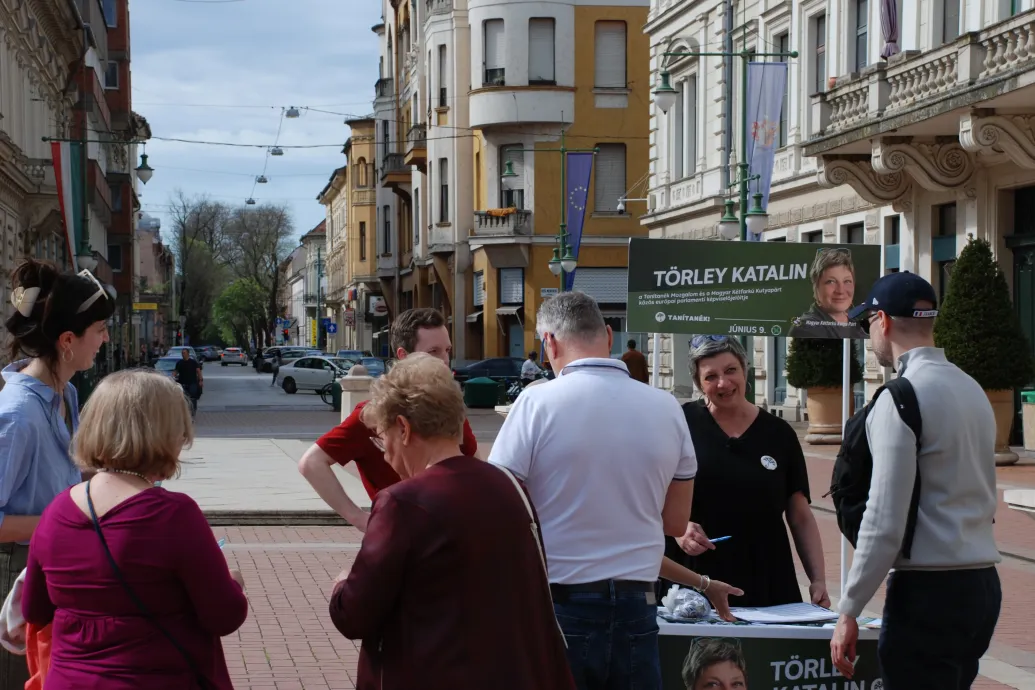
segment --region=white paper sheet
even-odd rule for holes
[[[747,607],[731,607],[731,612],[737,619],[748,622],[763,624],[786,624],[823,623],[837,619],[838,614],[830,610],[808,603],[798,603],[775,606],[751,608]]]

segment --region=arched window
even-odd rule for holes
[[[359,158],[356,164],[356,171],[357,187],[364,188],[368,186],[368,168],[365,158]]]

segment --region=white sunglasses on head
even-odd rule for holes
[[[109,292],[101,282],[87,269],[82,269],[77,275],[82,278],[89,280],[97,286],[97,291],[88,298],[78,309],[76,313],[81,314],[87,310],[100,298],[106,296],[111,296]]]

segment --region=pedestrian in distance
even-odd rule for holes
[[[535,327],[557,378],[548,385],[528,387],[514,403],[493,446],[489,460],[523,480],[540,519],[555,610],[566,637],[569,662],[578,690],[661,686],[655,583],[662,567],[665,535],[682,536],[688,524],[697,462],[689,431],[677,400],[668,393],[633,380],[625,364],[610,357],[613,335],[594,300],[581,292],[564,292],[541,303]],[[711,589],[705,577],[701,589]]]
[[[626,352],[622,355],[621,360],[625,363],[631,377],[634,379],[643,383],[649,383],[649,372],[646,358],[637,348],[637,342],[633,339],[628,339]]]
[[[368,514],[354,503],[347,495],[332,468],[336,464],[343,466],[354,461],[365,489],[371,500],[380,491],[400,481],[400,476],[392,466],[386,462],[383,445],[361,419],[364,403],[360,403],[343,422],[325,434],[310,447],[299,461],[299,470],[321,498],[341,517],[362,531],[366,528]],[[403,360],[410,354],[419,352],[431,355],[449,367],[452,347],[445,319],[439,311],[428,308],[417,308],[401,312],[392,322],[390,336],[393,353],[396,359]],[[478,444],[470,425],[465,418],[460,446],[464,455],[478,457]]]
[[[11,276],[11,302],[14,310],[4,324],[10,336],[10,356],[13,363],[2,370],[5,385],[0,392],[0,599],[5,599],[27,562],[28,546],[45,508],[64,490],[82,481],[82,475],[68,451],[79,424],[79,403],[76,389],[70,382],[74,374],[91,368],[102,345],[108,341],[107,323],[114,311],[113,289],[104,286],[87,270],[76,274],[59,272],[52,264],[27,258],[16,267]],[[0,649],[0,690],[21,690],[29,677],[25,659]]]
[[[196,414],[198,401],[200,397],[203,384],[203,377],[200,363],[190,357],[190,351],[186,349],[181,349],[181,360],[176,363],[174,370],[174,378],[181,386],[185,395],[189,402],[192,419]]]
[[[541,370],[537,363],[537,352],[530,351],[527,358],[523,363],[520,372],[520,379],[521,387],[523,388],[535,380],[540,375]]]
[[[839,606],[840,615],[831,643],[832,660],[844,677],[852,678],[858,635],[858,617],[888,574],[878,653],[885,690],[964,690],[970,688],[978,673],[980,657],[987,651],[1000,613],[1002,593],[996,565],[1001,559],[992,532],[997,500],[994,452],[996,426],[993,411],[978,382],[946,359],[943,349],[935,347],[933,334],[938,300],[932,285],[916,274],[901,272],[881,277],[872,287],[868,299],[849,314],[868,333],[879,365],[895,368],[913,390],[921,419],[919,439],[900,413],[890,389],[881,391],[865,419],[865,434],[872,457],[872,472],[852,565]],[[911,504],[916,506],[916,519],[907,537]],[[919,481],[919,499],[914,505],[912,492]]]
[[[282,364],[282,351],[278,349],[275,350],[271,364],[272,374],[271,387],[275,386],[278,378],[280,368]]]

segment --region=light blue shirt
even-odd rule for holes
[[[39,516],[58,494],[81,481],[81,473],[70,457],[71,434],[61,413],[58,396],[54,390],[36,378],[20,373],[29,360],[20,360],[1,370],[5,385],[0,392],[0,525],[6,515]],[[64,398],[71,416],[73,432],[79,427],[78,395],[74,386],[67,383]]]

